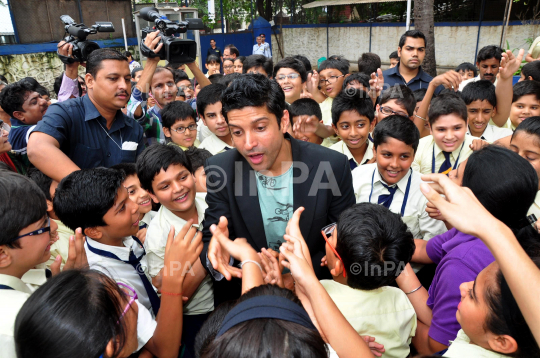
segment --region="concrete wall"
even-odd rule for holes
[[[10,84],[11,83],[26,77],[34,77],[37,81],[48,89],[51,93],[51,97],[56,98],[56,95],[53,90],[54,79],[63,72],[64,66],[58,57],[55,52],[41,52],[37,53],[10,55],[4,55],[0,56],[0,74],[5,75]],[[138,57],[138,52],[134,46],[127,47],[134,57]],[[79,67],[79,74],[84,76],[85,72],[85,68]],[[125,50],[124,48],[116,48],[121,52]]]
[[[437,65],[444,68],[453,68],[463,62],[474,62],[478,30],[478,26],[468,26],[456,23],[451,26],[439,26],[439,23],[435,28],[435,44]],[[288,25],[283,27],[283,48],[285,57],[298,54],[306,56],[315,67],[318,58],[327,56],[327,28],[310,25]],[[351,61],[351,70],[357,70],[356,61],[363,52],[369,52],[369,26],[351,26],[331,25],[328,29],[328,55],[342,55]],[[388,57],[390,53],[396,50],[401,35],[405,30],[405,26],[396,26],[389,23],[387,27],[378,25],[372,27],[371,52],[377,53],[385,64],[389,62]],[[521,48],[529,49],[525,40],[530,37],[534,38],[540,35],[540,25],[513,25],[508,27],[506,38],[510,45],[510,49]],[[484,46],[499,43],[503,26],[492,26],[488,25],[481,26],[479,45],[478,50]],[[274,46],[274,60],[278,61],[280,57],[276,46]],[[276,36],[272,35],[272,44],[276,43]]]

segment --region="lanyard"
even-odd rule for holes
[[[0,290],[15,290],[11,287],[6,285],[0,284]]]
[[[160,306],[160,302],[159,298],[152,285],[146,276],[143,269],[140,265],[140,261],[146,254],[146,253],[142,244],[137,237],[133,236],[131,237],[143,248],[143,252],[138,259],[130,248],[130,253],[129,260],[127,261],[122,260],[114,254],[110,252],[92,247],[87,241],[86,243],[89,250],[95,254],[113,259],[129,264],[134,267],[141,280],[143,284],[149,299],[155,316],[157,316]]]
[[[459,157],[460,159],[461,152],[464,146],[465,142],[463,142],[463,143],[458,154],[458,156],[454,164],[453,169],[454,170],[455,170],[459,162]],[[435,153],[434,155],[435,143],[433,146],[432,167],[432,169],[431,173],[435,173]]]
[[[408,199],[411,184],[412,172],[412,168],[410,168],[410,174],[409,179],[408,179],[405,193],[401,209],[401,217],[404,217],[405,210]],[[371,184],[371,189],[369,197],[369,201],[371,204],[371,199],[373,191],[374,183],[374,175],[377,170],[377,167],[373,172]]]

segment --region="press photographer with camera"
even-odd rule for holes
[[[173,34],[186,32],[188,28],[198,30],[197,24],[193,25],[191,21],[183,26],[172,22],[165,17],[160,15],[155,8],[149,7],[141,9],[141,17],[148,21],[154,21],[158,30],[153,32],[151,28],[143,29],[144,42],[141,46],[141,52],[147,59],[143,72],[134,89],[127,107],[127,115],[133,118],[143,126],[148,144],[152,144],[156,142],[165,143],[165,137],[163,133],[161,122],[161,109],[166,105],[176,100],[178,90],[173,73],[169,68],[158,66],[159,61],[165,59],[170,63],[185,63],[192,73],[199,84],[203,87],[210,84],[208,78],[204,75],[195,62],[196,56],[196,45],[194,41],[177,38]],[[155,106],[148,108],[143,99],[143,93],[148,93],[148,97],[155,100]],[[190,21],[199,19],[189,19]]]
[[[28,143],[28,157],[35,166],[46,175],[59,182],[71,172],[81,169],[103,166],[108,167],[125,162],[134,162],[144,148],[142,127],[137,123],[123,114],[121,110],[130,98],[131,90],[131,76],[127,58],[114,49],[95,49],[87,56],[85,81],[87,86],[87,96],[70,99],[64,102],[51,105],[41,121],[30,136]]]
[[[58,102],[62,102],[67,100],[67,99],[79,97],[78,74],[78,70],[79,66],[85,67],[87,64],[73,61],[75,62],[65,64],[65,70],[62,77],[62,83],[58,95]],[[57,50],[60,55],[65,56],[69,58],[73,58],[73,45],[65,41],[61,41],[57,46],[58,50]]]

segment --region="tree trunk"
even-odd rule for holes
[[[434,0],[414,0],[414,25],[415,29],[421,31],[426,37],[426,52],[422,67],[424,71],[434,77],[437,75],[436,68],[435,49],[434,26]]]

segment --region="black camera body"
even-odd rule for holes
[[[201,19],[190,18],[185,21],[174,22],[159,14],[158,9],[151,7],[146,7],[140,10],[140,17],[149,22],[154,22],[155,26],[144,28],[142,32],[140,49],[143,56],[151,58],[158,57],[171,63],[185,64],[195,62],[197,55],[197,45],[194,40],[186,39],[181,39],[174,36],[175,34],[184,33],[190,30],[203,30],[204,26]],[[164,44],[159,52],[155,53],[144,45],[144,40],[148,34],[156,31],[159,30],[160,42]]]
[[[115,30],[112,22],[98,22],[90,28],[87,27],[83,24],[76,24],[74,20],[68,15],[63,15],[59,17],[65,25],[65,29],[68,36],[63,40],[67,43],[71,43],[73,46],[72,52],[73,58],[72,58],[58,54],[63,63],[67,64],[75,62],[85,62],[92,51],[101,48],[96,42],[88,41],[86,39],[88,35],[97,33],[98,32],[114,32]]]

